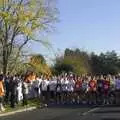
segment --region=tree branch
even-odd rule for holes
[[[26,36],[26,39],[23,43],[18,49],[18,51],[15,58],[15,62],[13,67],[12,68],[12,72],[14,70],[17,64],[17,60],[19,57],[20,53],[22,49],[27,43],[30,39],[28,38],[30,37]]]

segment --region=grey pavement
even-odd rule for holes
[[[48,108],[38,109],[32,111],[28,111],[20,113],[16,113],[15,115],[12,115],[4,117],[0,117],[0,120],[120,120],[120,107],[113,107],[115,106],[107,107],[90,107],[84,106],[86,107],[76,106],[65,106],[60,107],[52,107]]]

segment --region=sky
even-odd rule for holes
[[[94,52],[98,53],[103,52],[114,50],[120,53],[120,0],[58,0],[58,1],[57,5],[60,13],[59,16],[59,20],[60,20],[56,25],[56,32],[48,37],[51,39],[52,46],[55,52],[61,51],[62,52],[66,48],[79,48],[83,50],[85,50],[89,52]],[[50,51],[42,47],[41,48],[36,44],[34,45],[33,46],[33,51],[38,53],[40,52],[51,55],[49,53]]]

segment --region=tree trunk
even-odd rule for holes
[[[7,55],[7,51],[6,47],[3,47],[3,74],[6,75],[7,71],[8,59]]]
[[[7,62],[5,61],[3,61],[3,74],[6,75],[7,71]]]

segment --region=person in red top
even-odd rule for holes
[[[82,102],[82,78],[80,77],[79,76],[75,82],[75,90],[74,88],[76,96],[77,97],[75,97],[78,104],[81,102]]]
[[[89,87],[88,94],[89,104],[96,104],[96,93],[97,95],[96,90],[97,87],[96,78],[94,77],[90,79],[89,82]]]
[[[75,91],[79,91],[78,92],[81,90],[82,84],[82,80],[79,76],[75,83]]]
[[[89,83],[89,91],[96,91],[96,82],[95,78],[94,78],[90,80]]]
[[[109,94],[110,86],[110,82],[109,78],[105,77],[103,84],[104,90],[104,104],[109,104]]]

